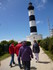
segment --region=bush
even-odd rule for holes
[[[31,44],[31,42],[30,41],[26,41],[27,46],[30,46]]]
[[[2,53],[5,54],[3,53],[8,53],[8,48],[9,46],[7,41],[5,40],[3,41],[1,41]]]
[[[39,43],[42,41],[40,40],[36,41]]]
[[[50,38],[50,42],[48,48],[49,46],[49,50],[53,55],[53,38]]]
[[[48,47],[50,42],[50,38],[47,37],[47,38],[41,41],[40,40],[40,45],[46,50],[50,49]]]
[[[49,37],[49,39],[47,36],[47,38],[40,41],[40,43],[41,47],[42,47],[46,50],[51,52],[53,55],[53,37]]]
[[[13,40],[11,40],[9,41],[9,45],[12,43],[14,43],[14,46],[18,44],[18,42]]]
[[[1,40],[0,47],[0,56],[1,56],[6,53],[9,53],[9,45],[12,43],[14,43],[15,46],[18,42],[13,40],[10,40],[9,42],[5,40],[3,40],[2,42]]]
[[[3,50],[2,49],[1,42],[0,44],[0,55],[1,57]]]

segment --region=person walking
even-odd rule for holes
[[[34,40],[33,49],[33,53],[35,54],[35,58],[37,61],[36,62],[40,61],[39,60],[39,56],[40,48],[36,40]]]
[[[30,61],[32,57],[33,59],[33,56],[32,51],[30,47],[26,45],[26,41],[25,40],[22,44],[24,45],[21,47],[20,48],[18,58],[19,61],[22,60],[22,65],[23,63],[24,70],[30,70]],[[20,60],[20,58],[21,58],[21,59]]]
[[[9,53],[11,56],[11,58],[10,65],[8,66],[12,67],[12,63],[15,64],[14,59],[14,43],[12,43],[9,47]]]
[[[21,69],[21,65],[19,60],[18,59],[19,50],[22,45],[22,43],[18,43],[15,47],[15,54],[17,55],[17,59],[20,67]]]

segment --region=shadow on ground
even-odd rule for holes
[[[40,63],[47,64],[51,62],[47,61],[40,61],[37,63]]]
[[[37,70],[37,68],[35,67],[31,67],[30,70]]]
[[[30,70],[37,70],[37,68],[35,67],[30,67]],[[12,68],[16,66],[20,66],[17,64],[16,65],[11,67]],[[23,66],[21,70],[25,69],[23,68]]]
[[[11,67],[12,68],[16,66],[19,66],[19,64],[16,64]]]

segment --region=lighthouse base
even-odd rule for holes
[[[33,44],[33,41],[36,40],[41,40],[42,39],[42,35],[40,34],[41,35],[32,34],[34,35],[27,36],[27,41],[28,41],[32,42],[30,43]]]

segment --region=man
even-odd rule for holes
[[[23,44],[19,43],[15,46],[15,52],[18,58],[19,50],[22,45]]]
[[[11,56],[10,67],[12,67],[12,63],[15,64],[14,59],[14,43],[12,43],[9,47],[9,52]]]
[[[23,67],[24,67],[24,70],[30,70],[30,60],[31,60],[31,58],[33,58],[33,54],[32,54],[32,51],[30,47],[26,45],[26,41],[24,41],[22,44],[24,45],[22,47],[21,46],[19,51],[18,59],[20,61],[20,57],[22,61]],[[20,64],[20,63],[19,63]],[[21,65],[20,66],[21,66]]]
[[[40,61],[39,60],[39,55],[40,49],[38,43],[37,44],[36,40],[34,40],[33,49],[34,54],[35,53],[36,58],[34,59],[38,60],[36,62]]]
[[[15,52],[17,56],[17,60],[18,58],[19,50],[22,45],[22,43],[18,43],[15,47]],[[18,62],[21,69],[20,63],[19,59]]]

